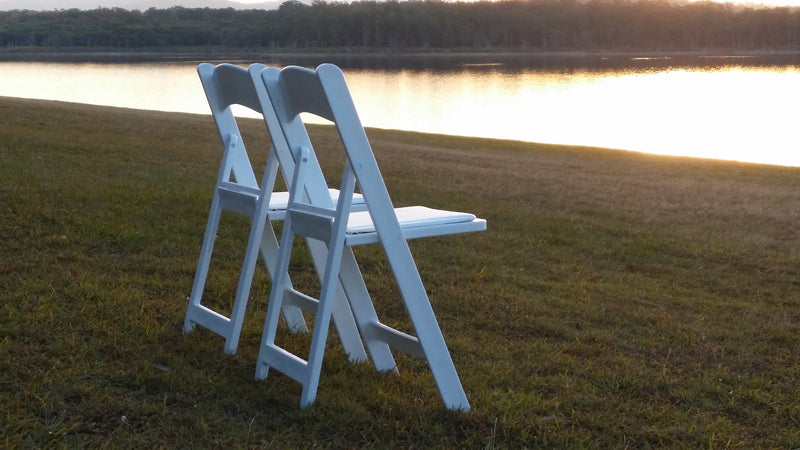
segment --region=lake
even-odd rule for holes
[[[800,56],[769,57],[710,57],[694,56],[651,58],[586,56],[541,58],[501,55],[483,55],[479,57],[427,56],[404,59],[395,57],[326,57],[343,67],[363,124],[368,127],[549,143],[584,145],[646,152],[800,166],[800,140],[797,133],[800,99]],[[152,110],[208,114],[208,107],[193,62],[127,63],[64,63],[0,62],[0,96],[34,98]],[[298,64],[312,67],[323,60],[315,57],[263,61],[273,65]]]

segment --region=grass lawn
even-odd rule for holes
[[[255,361],[270,288],[265,268],[259,266],[237,355],[223,354],[223,339],[202,329],[183,336],[182,326],[222,148],[210,116],[170,114],[27,100],[0,98],[0,447],[294,447],[607,448],[685,447],[790,448],[800,444],[800,169],[648,155],[604,150],[368,130],[395,206],[418,204],[473,212],[489,221],[486,232],[413,241],[411,248],[473,409],[468,414],[446,411],[424,362],[398,352],[399,374],[379,374],[367,363],[352,366],[331,335],[316,404],[299,410],[300,385],[274,371],[265,381],[254,382]],[[224,310],[232,301],[248,229],[246,219],[225,215],[205,300]],[[407,322],[382,253],[372,246],[356,250],[382,319],[402,328]],[[268,143],[263,123],[249,119],[242,127],[257,164],[263,164]],[[313,127],[322,159],[336,150],[332,128]],[[281,339],[305,341],[284,331]]]

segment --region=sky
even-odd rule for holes
[[[756,3],[763,4],[771,6],[800,6],[800,0],[761,0],[757,1],[749,0],[734,0],[729,3]],[[262,2],[264,0],[235,0],[240,3],[244,3],[246,4]]]
[[[771,6],[800,6],[800,0],[761,0],[757,1],[749,0],[734,0],[729,3],[757,3],[766,5]],[[241,3],[259,3],[265,0],[235,0],[236,2]],[[170,0],[163,3],[169,3],[172,1],[181,1],[179,0]],[[69,3],[67,0],[63,3]]]
[[[733,0],[728,3],[741,4],[762,4],[768,6],[800,6],[800,0],[760,0],[756,1],[752,0]]]
[[[249,5],[255,7],[274,8],[278,4],[276,0],[0,0],[0,10],[21,9],[44,10],[69,9],[73,8],[82,9],[94,9],[100,7],[110,8],[115,7],[144,10],[151,7],[160,8],[168,8],[174,6],[182,6],[190,8],[201,7],[221,8],[226,7],[245,8]]]
[[[729,3],[756,3],[763,4],[771,6],[800,6],[800,0],[761,0],[757,1],[749,0],[734,0]],[[258,3],[264,0],[236,0],[237,2],[247,4]],[[168,1],[164,3],[169,3]]]
[[[221,4],[226,5],[226,0],[100,0],[0,0],[0,10],[17,8],[21,5],[27,9],[67,9],[71,8],[90,9],[101,7],[125,7],[129,5],[145,5],[160,8],[167,8],[173,6],[195,7],[199,5],[209,6]],[[800,6],[800,0],[729,0],[730,3],[751,4],[762,4],[768,6]],[[269,0],[228,0],[227,3],[233,6],[240,6],[262,3],[274,3]]]

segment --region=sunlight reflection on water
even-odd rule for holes
[[[800,102],[800,72],[793,69],[732,69],[721,71],[678,69],[658,72],[570,73],[523,72],[510,75],[498,72],[477,75],[421,73],[410,77],[399,74],[392,77],[367,71],[347,74],[359,109],[371,126],[461,135],[605,147],[665,154],[694,156],[800,166],[800,143],[794,131],[792,112]]]
[[[800,101],[800,71],[794,66],[756,67],[731,66],[706,70],[701,67],[591,70],[572,69],[538,70],[506,70],[502,65],[488,64],[463,65],[456,71],[348,69],[344,70],[364,125],[370,127],[550,143],[584,145],[649,152],[800,166],[800,141],[796,137],[796,111]],[[0,95],[178,112],[207,113],[208,107],[192,64],[110,64],[0,63]]]

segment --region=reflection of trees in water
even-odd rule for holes
[[[728,56],[693,53],[679,53],[656,57],[642,57],[619,53],[584,53],[580,52],[538,53],[461,52],[457,53],[432,52],[422,53],[365,53],[319,52],[314,53],[290,52],[277,53],[260,51],[249,51],[233,48],[208,50],[199,47],[190,49],[121,49],[117,51],[105,51],[93,49],[81,49],[34,51],[28,48],[0,51],[0,61],[39,61],[43,62],[132,63],[203,61],[237,62],[241,64],[261,62],[277,66],[296,65],[314,67],[324,62],[334,63],[345,69],[356,70],[401,71],[420,71],[442,73],[462,72],[481,73],[495,72],[508,73],[537,71],[567,74],[589,72],[666,70],[680,68],[726,69],[732,66],[745,67],[777,67],[800,66],[800,53],[779,53],[761,52],[749,55]]]

